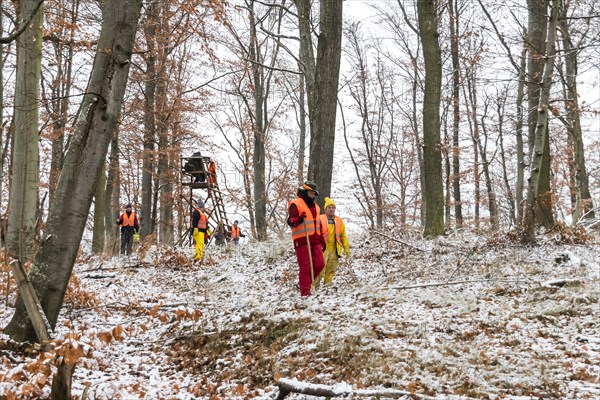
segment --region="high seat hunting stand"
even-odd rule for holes
[[[198,152],[189,157],[181,157],[180,161],[181,183],[183,187],[189,187],[189,198],[185,198],[189,205],[197,206],[194,198],[202,198],[206,204],[210,198],[212,207],[209,212],[206,213],[209,227],[214,234],[217,227],[222,226],[221,234],[227,238],[231,238],[231,225],[228,220],[223,202],[222,193],[219,188],[216,175],[216,165],[210,157],[203,156]],[[194,190],[207,190],[207,196],[196,194],[194,197]],[[191,236],[189,230],[186,231],[178,243],[181,243],[187,235]],[[191,221],[192,208],[190,206],[190,213],[189,220]]]

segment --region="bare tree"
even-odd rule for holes
[[[440,132],[440,112],[442,65],[441,52],[438,39],[439,35],[438,30],[439,23],[438,4],[437,0],[424,0],[417,3],[419,26],[419,34],[423,49],[425,68],[425,86],[423,104],[423,172],[425,183],[424,188],[425,212],[424,237],[436,237],[444,232],[444,202]]]
[[[566,117],[560,119],[566,127],[572,146],[573,160],[575,205],[573,213],[573,222],[576,223],[581,217],[594,218],[593,204],[589,188],[589,179],[586,167],[580,115],[579,94],[577,88],[578,64],[578,56],[579,50],[585,47],[584,41],[588,39],[586,33],[590,28],[590,19],[584,19],[583,36],[580,43],[574,43],[571,33],[572,27],[568,15],[570,2],[565,0],[559,20],[559,27],[561,35],[561,41],[564,53],[564,73],[561,74],[565,101]]]
[[[548,29],[548,8],[549,0],[528,0],[528,25],[526,41],[528,48],[528,60],[527,65],[528,73],[527,96],[529,104],[528,109],[528,143],[530,160],[533,156],[539,120],[539,112],[538,108],[541,103],[541,92],[544,84],[542,80],[546,62],[545,51],[548,38],[547,33]],[[536,195],[535,210],[535,220],[538,225],[549,227],[553,225],[552,199],[550,189],[550,150],[549,129],[544,134],[543,145],[537,180],[536,186],[538,191]]]
[[[562,0],[552,0],[552,6],[551,19],[547,26],[547,35],[546,50],[544,56],[545,63],[543,71],[542,82],[537,109],[537,121],[534,139],[534,143],[531,160],[529,168],[529,172],[526,201],[523,215],[522,232],[521,238],[523,242],[535,242],[535,207],[540,201],[540,195],[544,194],[545,185],[541,178],[545,148],[550,146],[545,142],[548,140],[548,119],[550,92],[554,68],[555,44],[557,30],[559,9]]]
[[[359,202],[368,204],[366,208],[373,228],[381,229],[384,223],[385,199],[385,179],[393,160],[391,155],[396,132],[395,121],[394,78],[384,65],[381,52],[377,52],[374,63],[375,67],[374,77],[369,72],[369,54],[370,46],[364,45],[366,41],[360,30],[360,24],[352,24],[347,31],[349,46],[349,58],[352,68],[356,73],[348,84],[348,89],[360,120],[359,139],[361,145],[356,155],[352,156],[353,151],[349,144],[345,133],[346,145],[352,157],[362,195]]]
[[[44,238],[29,274],[29,278],[37,293],[44,311],[52,328],[56,324],[82,236],[94,193],[112,135],[117,125],[127,81],[132,51],[142,4],[141,0],[105,0],[101,3],[102,17],[102,27],[92,71],[73,137],[68,148],[63,169],[57,186],[54,205],[50,210]],[[13,318],[4,331],[17,341],[36,341],[37,337],[23,303],[19,299]]]
[[[22,260],[26,257],[32,257],[35,247],[36,214],[38,202],[39,148],[39,140],[38,125],[39,111],[38,106],[41,65],[42,23],[43,15],[39,0],[22,0],[19,9],[19,21],[24,24],[29,17],[33,15],[23,34],[18,37],[17,46],[17,65],[14,107],[15,134],[12,157],[13,157],[6,243],[9,254]]]
[[[463,223],[462,207],[460,185],[460,151],[459,142],[460,110],[460,85],[459,38],[459,22],[460,14],[457,0],[448,0],[448,6],[450,33],[450,42],[452,66],[452,102],[453,108],[452,113],[453,117],[452,122],[452,183],[456,228],[462,227]]]
[[[341,55],[342,25],[342,0],[320,0],[319,19],[319,29],[316,61],[314,57],[311,24],[311,0],[294,0],[298,10],[302,71],[306,79],[310,127],[310,142],[308,178],[318,183],[322,199],[331,194],[331,185],[333,170],[333,163],[339,75]]]

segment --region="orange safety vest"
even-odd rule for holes
[[[206,229],[207,227],[207,218],[204,212],[198,208],[194,208],[199,212],[200,216],[196,228],[201,229]],[[193,218],[192,216],[191,225],[193,222]],[[194,228],[193,224],[192,227],[193,228]]]
[[[126,212],[125,211],[122,215],[123,223],[122,221],[122,226],[124,227],[131,226],[131,227],[135,226],[135,213],[133,210],[128,217]]]
[[[234,226],[232,226],[231,229],[231,237],[232,239],[236,239],[240,238],[240,234],[241,234],[239,226],[238,227]]]
[[[334,216],[335,234],[335,240],[338,245],[342,247],[341,233],[342,221],[339,216]],[[327,243],[329,235],[328,219],[327,215],[324,214],[320,216],[322,231],[323,236],[325,240],[325,243]]]
[[[298,198],[288,203],[288,214],[289,214],[291,205],[295,204],[297,208],[299,214],[305,211],[306,216],[303,223],[291,228],[292,232],[292,239],[295,240],[306,236],[307,232],[309,237],[316,233],[320,233],[321,231],[320,219],[318,217],[320,213],[320,209],[319,205],[315,203],[317,218],[313,218],[312,213],[308,206],[306,204],[303,199]]]

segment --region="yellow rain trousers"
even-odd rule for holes
[[[193,237],[195,242],[195,251],[194,260],[201,260],[203,259],[204,241],[205,234],[199,230],[198,229],[194,229]]]

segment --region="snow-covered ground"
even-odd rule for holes
[[[402,244],[379,236],[353,248],[350,263],[341,266],[331,288],[322,288],[308,299],[301,299],[295,286],[297,269],[291,245],[287,241],[244,245],[239,251],[209,246],[204,266],[190,265],[191,248],[168,251],[150,250],[142,260],[83,258],[78,262],[55,335],[65,354],[80,356],[73,379],[73,395],[96,399],[272,399],[278,394],[277,379],[286,378],[308,383],[342,387],[344,391],[390,388],[441,399],[472,398],[538,399],[543,398],[596,399],[600,397],[600,251],[597,242],[584,245],[564,245],[545,238],[539,246],[526,248],[501,238],[492,240],[466,233],[429,241],[406,238]],[[56,350],[45,354],[15,343],[0,333],[0,398],[37,398],[49,395]],[[12,317],[14,300],[14,288],[0,307],[0,327],[4,327]],[[0,274],[0,286],[5,294],[7,272]],[[315,399],[309,395],[289,394],[288,399]]]

